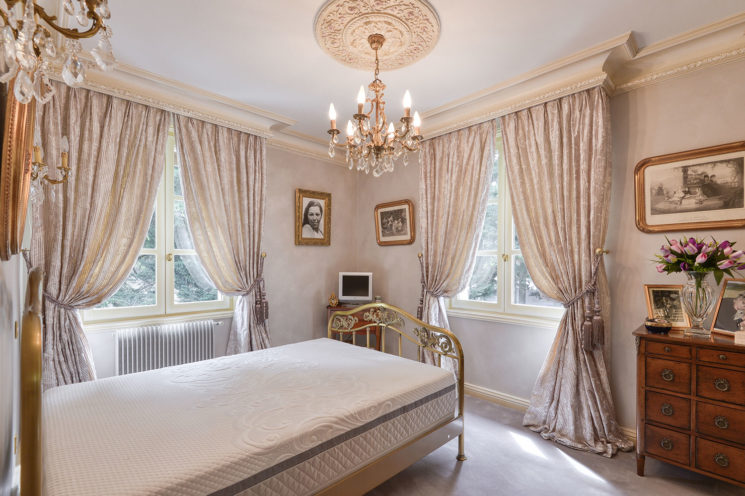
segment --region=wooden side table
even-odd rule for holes
[[[344,311],[352,309],[358,305],[347,305],[342,304],[335,306],[327,306],[327,320],[330,320],[333,313],[339,311]],[[374,348],[379,351],[381,350],[381,330],[379,326],[375,325],[370,328],[371,336],[374,336],[375,341]],[[363,312],[359,312],[352,315],[358,318],[358,322],[354,327],[361,327],[369,324],[373,324],[373,322],[363,318]],[[359,335],[366,339],[367,330],[363,329],[355,332],[355,336]],[[367,343],[363,341],[363,346]],[[356,343],[356,336],[355,338],[355,345]]]

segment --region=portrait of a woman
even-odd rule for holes
[[[322,228],[323,208],[322,204],[316,200],[309,200],[304,209],[302,225],[302,238],[323,239],[324,236]]]

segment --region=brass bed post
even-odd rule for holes
[[[22,322],[20,371],[21,389],[20,444],[20,496],[40,496],[42,488],[41,421],[42,337],[41,313],[42,309],[42,270],[37,267],[29,272],[25,306]]]

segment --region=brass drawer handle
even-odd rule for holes
[[[729,381],[725,378],[718,378],[714,380],[714,385],[716,389],[722,392],[726,392],[730,390],[730,385]]]
[[[727,468],[729,465],[729,460],[727,456],[725,454],[721,453],[716,453],[714,456],[714,460],[719,466],[723,468]]]
[[[668,403],[664,403],[661,408],[661,411],[663,415],[667,416],[671,416],[674,414],[674,410],[672,406]]]
[[[660,446],[665,450],[670,452],[673,448],[673,442],[668,438],[663,438],[660,442]]]
[[[727,360],[727,356],[724,354],[719,354],[719,357],[718,358],[723,361],[726,361]]]
[[[673,381],[675,377],[674,373],[671,369],[667,369],[667,368],[662,370],[661,375],[662,379],[668,382],[669,382]]]
[[[714,420],[714,424],[719,428],[722,429],[728,429],[729,425],[728,421],[726,417],[719,415],[721,416],[716,416]]]
[[[664,350],[666,353],[670,353],[672,351],[671,347],[667,346],[666,347],[665,345]]]

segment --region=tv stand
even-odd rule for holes
[[[327,321],[330,321],[333,312],[350,310],[363,304],[353,304],[341,303],[336,306],[327,306]],[[374,347],[376,350],[381,351],[381,330],[379,326],[370,327],[371,343],[371,347]],[[374,323],[371,321],[365,320],[361,311],[353,315],[358,318],[357,326],[363,326]],[[354,336],[354,341],[357,345],[357,340],[356,336],[362,336],[362,346],[366,346],[366,330],[363,329],[356,332]],[[372,343],[372,339],[374,336],[374,343]]]

